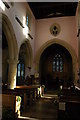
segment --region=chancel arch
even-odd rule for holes
[[[53,39],[51,40],[50,40],[41,46],[41,47],[38,51],[35,58],[35,63],[36,65],[34,66],[37,66],[36,71],[39,72],[39,73],[41,77],[41,64],[40,66],[41,62],[40,64],[41,57],[45,50],[49,47],[56,44],[57,45],[61,47],[61,49],[59,50],[58,48],[58,52],[54,53],[56,52],[51,53],[54,54],[55,54],[54,57],[57,53],[59,54],[63,54],[59,52],[62,48],[64,48],[64,51],[67,51],[66,55],[69,55],[70,60],[72,65],[71,64],[72,68],[71,66],[72,70],[72,73],[71,71],[72,77],[72,81],[73,79],[74,84],[77,84],[78,77],[77,73],[78,67],[78,61],[77,56],[74,49],[73,49],[71,45],[70,45],[64,41],[59,39]],[[65,74],[64,77],[65,78],[67,74]],[[55,50],[52,50],[55,51],[56,49],[56,48],[55,46]],[[66,56],[65,59],[67,59]],[[46,69],[45,67],[44,69]],[[45,57],[44,58],[45,60]]]
[[[13,89],[14,89],[14,88],[16,85],[16,71],[18,60],[18,49],[17,42],[13,27],[8,17],[4,14],[2,14],[2,34],[3,32],[2,37],[2,45],[3,47],[6,46],[3,50],[2,48],[2,54],[3,52],[2,56],[3,60],[4,58],[2,66],[4,68],[4,60],[6,64],[6,68],[5,69],[2,69],[2,74],[3,72],[2,77],[3,83],[8,85],[8,88]],[[5,79],[4,81],[4,75],[6,72],[7,71],[6,81]],[[6,51],[7,53],[4,52]],[[7,52],[6,50],[7,48]]]

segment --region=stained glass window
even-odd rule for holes
[[[18,75],[20,78],[20,65],[22,64],[18,64],[18,69],[17,73],[18,71]]]
[[[24,67],[24,63],[18,63],[17,68],[17,77],[24,77],[24,72],[25,68]]]
[[[62,56],[60,54],[56,54],[53,59],[53,72],[63,72],[63,63]]]
[[[21,75],[23,78],[24,74],[24,64],[22,64]]]

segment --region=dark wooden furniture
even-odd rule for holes
[[[3,90],[2,88],[2,107],[5,107],[3,106],[8,107],[9,107],[13,109],[15,112],[16,110],[16,96],[20,96],[21,98],[21,109],[20,107],[21,113],[24,109],[24,112],[27,108],[27,106],[32,105],[32,103],[36,101],[39,97],[38,92],[38,88],[41,86],[37,85],[31,85],[29,86],[15,86],[17,87],[13,90],[4,88]]]
[[[63,105],[61,106],[59,106],[58,115],[58,119],[61,120],[80,120],[80,91],[78,90],[73,90],[75,89],[71,90],[64,90],[60,96],[59,99],[59,105]]]

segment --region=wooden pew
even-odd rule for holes
[[[80,120],[80,91],[73,91],[75,92],[67,90],[65,91],[67,92],[63,91],[64,92],[60,95],[59,100],[59,105],[58,116],[59,120]]]
[[[37,91],[38,93],[37,89],[41,86],[37,85],[30,85],[28,86],[24,85],[26,86],[16,86],[15,90],[17,91],[15,92],[19,92],[18,93],[23,95],[23,100],[24,98],[23,103],[24,103],[23,107],[24,105],[24,111],[27,107],[27,106],[32,104],[34,100],[35,101],[36,100],[38,96]],[[35,95],[35,93],[36,93],[36,94]]]

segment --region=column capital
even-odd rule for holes
[[[9,59],[6,61],[10,64],[18,64],[19,60],[15,59]]]

